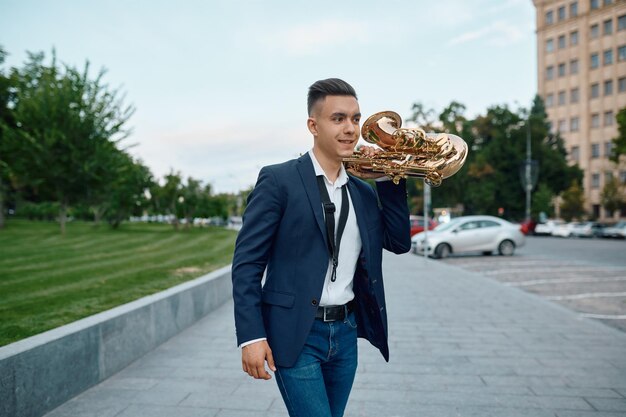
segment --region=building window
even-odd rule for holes
[[[553,66],[548,66],[546,69],[546,76],[547,80],[552,80],[554,77],[554,70]]]
[[[605,155],[603,155],[607,158],[610,157],[612,150],[613,142],[611,141],[609,141],[604,143],[604,147]],[[612,178],[612,174],[611,172],[611,176]]]
[[[558,66],[558,76],[561,77],[565,76],[566,74],[566,64],[564,63],[560,63]]]
[[[567,121],[564,119],[562,119],[558,121],[558,131],[561,132],[566,132],[567,130]]]
[[[612,126],[614,123],[614,115],[613,111],[608,111],[604,113],[604,126]]]
[[[626,92],[626,77],[623,77],[618,80],[618,91],[621,93]]]
[[[566,10],[565,6],[562,6],[558,8],[558,21],[561,21],[565,19],[566,15]]]
[[[571,153],[570,153],[572,161],[578,161],[580,156],[579,147],[580,146],[573,146],[571,149]]]
[[[591,85],[591,98],[595,98],[599,97],[599,84],[597,83]]]
[[[611,80],[606,80],[604,83],[604,94],[605,96],[614,94],[613,93],[613,81]]]
[[[598,68],[599,64],[599,57],[598,53],[592,53],[590,57],[591,69],[595,69]]]
[[[547,12],[546,11],[545,20],[546,25],[551,25],[553,22],[553,11],[551,10]]]
[[[591,126],[592,128],[596,128],[600,127],[600,115],[597,113],[595,113],[591,115]]]
[[[552,93],[546,95],[545,102],[546,107],[552,107],[554,104],[554,98]]]
[[[576,17],[577,15],[578,10],[577,9],[577,2],[574,2],[570,4],[570,17]]]
[[[613,51],[612,49],[608,49],[603,52],[603,61],[604,65],[609,65],[613,63]]]
[[[559,49],[563,49],[566,48],[566,39],[565,35],[560,35],[558,38],[558,47]]]
[[[590,0],[590,6],[591,10],[594,10],[599,8],[599,0]]]
[[[591,187],[595,189],[599,188],[600,184],[600,174],[598,173],[594,173],[592,174],[591,183]]]
[[[618,61],[626,61],[626,45],[624,45],[619,47],[618,48]]]
[[[560,91],[558,94],[558,105],[565,105],[566,103],[566,95],[565,91]]]
[[[574,31],[570,33],[570,45],[573,46],[578,44],[578,31]]]
[[[610,171],[605,171],[605,184],[606,184],[610,183],[613,179],[613,173]]]
[[[618,17],[618,31],[625,30],[626,30],[626,15],[623,15]]]
[[[607,6],[612,4],[613,2],[613,0],[603,0],[604,7],[605,6]]]
[[[600,145],[596,143],[591,145],[591,153],[592,158],[599,158],[600,156]]]
[[[624,171],[620,171],[620,181],[622,184],[626,184],[626,170]]]
[[[579,90],[578,88],[574,88],[570,90],[570,103],[578,103],[579,101]]]
[[[612,19],[610,19],[603,22],[603,31],[604,35],[609,35],[613,33],[613,24]]]
[[[570,61],[570,74],[575,75],[573,74],[578,74],[578,60],[576,59],[574,59]]]
[[[575,132],[579,130],[579,118],[577,117],[572,117],[570,120],[570,131]]]
[[[553,39],[548,39],[546,42],[546,53],[551,53],[552,51],[553,53],[554,47]]]
[[[599,24],[592,24],[590,28],[590,38],[593,39],[598,37],[599,35]]]

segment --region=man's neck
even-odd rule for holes
[[[320,150],[314,147],[313,152],[320,166],[324,172],[326,176],[331,183],[334,183],[338,177],[340,172],[342,161],[340,160],[335,160],[331,158],[327,158]]]

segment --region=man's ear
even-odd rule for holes
[[[307,120],[307,126],[309,130],[313,136],[317,136],[318,132],[317,130],[317,126],[315,118],[311,117],[310,116]]]

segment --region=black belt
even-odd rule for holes
[[[319,306],[317,310],[315,318],[323,320],[324,322],[339,321],[344,321],[350,312],[354,311],[355,301],[351,301],[346,304],[335,306]]]

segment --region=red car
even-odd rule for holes
[[[521,232],[525,235],[530,235],[534,234],[535,228],[537,224],[537,222],[533,220],[525,220],[520,224],[520,228]]]
[[[411,236],[424,231],[424,217],[422,216],[411,215],[410,218],[411,227],[410,232]],[[429,218],[429,223],[428,230],[432,230],[437,226],[437,222]]]

